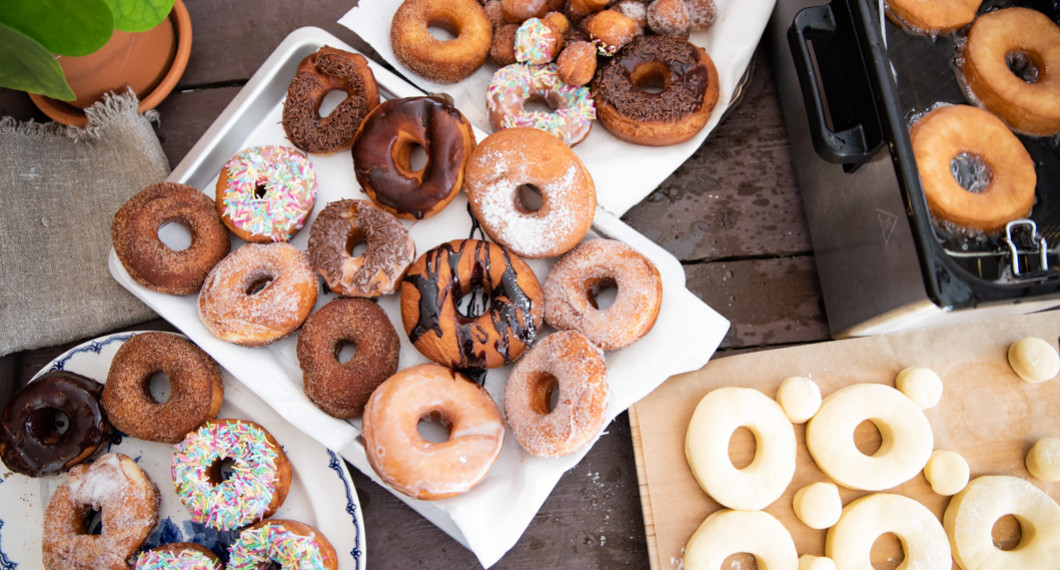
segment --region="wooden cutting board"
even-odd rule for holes
[[[959,451],[969,463],[972,475],[1007,474],[1025,478],[1056,499],[1060,498],[1060,483],[1048,483],[1032,478],[1023,464],[1026,454],[1037,439],[1048,436],[1060,437],[1060,377],[1035,385],[1021,380],[1007,363],[1007,346],[1023,337],[1037,336],[1056,347],[1060,333],[1060,312],[1051,312],[938,329],[839,341],[718,358],[696,371],[671,378],[629,410],[650,558],[654,569],[680,568],[684,545],[701,522],[719,507],[696,483],[684,457],[684,435],[695,406],[706,393],[723,386],[753,387],[774,398],[780,383],[789,376],[806,376],[817,382],[824,396],[850,384],[869,382],[893,385],[898,372],[907,367],[928,367],[938,373],[945,387],[940,404],[924,411],[933,428],[935,448]],[[815,464],[806,447],[804,424],[795,425],[798,448],[796,474],[782,497],[764,509],[778,518],[791,533],[799,553],[823,556],[826,531],[809,528],[795,517],[791,504],[795,491],[813,482],[830,480]],[[890,491],[919,500],[940,518],[950,498],[934,494],[922,473]],[[871,551],[876,568],[892,568],[902,561],[901,547],[892,535],[885,535]],[[754,451],[754,439],[741,428],[731,438],[730,455],[738,465],[748,462]],[[855,432],[858,447],[880,441],[878,432],[869,426]],[[839,487],[843,505],[868,493]],[[745,569],[748,557],[730,562]]]

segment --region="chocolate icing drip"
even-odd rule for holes
[[[331,152],[350,143],[362,121],[374,105],[365,95],[370,91],[375,92],[374,86],[370,90],[364,81],[375,79],[366,77],[351,58],[352,54],[329,48],[323,48],[309,56],[301,63],[289,87],[283,110],[282,121],[288,139],[298,147],[309,152]],[[319,109],[325,95],[332,90],[344,90],[348,96],[325,117],[319,116]]]

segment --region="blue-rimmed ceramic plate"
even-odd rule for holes
[[[339,568],[345,570],[363,570],[365,566],[364,527],[357,495],[343,460],[287,422],[239,382],[223,371],[225,398],[219,417],[247,419],[266,427],[284,447],[292,465],[292,483],[287,499],[274,517],[301,521],[319,529],[335,547],[339,557]],[[65,475],[37,478],[26,477],[3,468],[0,472],[0,570],[38,568],[41,564],[41,537],[43,513],[52,491],[65,480]],[[160,521],[143,548],[149,548],[168,542],[191,541],[204,545],[227,559],[226,547],[236,533],[222,533],[192,522],[173,490],[170,472],[171,445],[125,437],[108,448],[134,458],[161,491]],[[62,369],[105,382],[111,361],[118,348],[135,333],[120,333],[99,338],[76,347],[59,356],[40,372]]]

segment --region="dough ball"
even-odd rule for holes
[[[967,461],[958,452],[947,450],[936,450],[932,454],[924,468],[924,475],[935,493],[944,496],[951,496],[963,490],[969,481],[970,471]]]
[[[798,489],[793,498],[793,510],[800,521],[812,528],[820,530],[833,526],[839,519],[842,513],[842,502],[836,485],[829,482],[816,482]]]
[[[836,566],[834,562],[831,558],[804,554],[798,559],[798,570],[836,570]]]
[[[1026,466],[1031,475],[1041,480],[1051,482],[1060,481],[1060,439],[1047,437],[1038,440],[1032,447],[1026,458]]]
[[[796,424],[808,421],[818,410],[822,401],[821,393],[817,384],[808,378],[796,376],[785,379],[779,387],[776,399],[791,422]]]
[[[922,409],[930,408],[938,404],[941,398],[943,387],[941,378],[932,369],[919,367],[905,369],[899,372],[896,379],[896,388],[910,398]]]
[[[1034,337],[1027,337],[1017,341],[1010,346],[1008,352],[1008,361],[1013,369],[1023,380],[1033,383],[1038,383],[1055,377],[1060,371],[1060,356],[1051,344],[1042,339]]]

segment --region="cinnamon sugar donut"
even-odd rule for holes
[[[471,211],[487,235],[519,255],[528,258],[542,258],[560,255],[575,246],[591,229],[596,207],[596,190],[588,170],[577,154],[559,139],[541,130],[525,127],[514,127],[491,134],[481,142],[472,154],[466,169],[466,193]],[[528,207],[525,193],[528,188],[540,196],[540,206]]]
[[[201,320],[210,332],[220,339],[245,346],[264,346],[286,336],[298,328],[313,309],[318,295],[318,282],[306,254],[288,243],[277,242],[270,244],[247,244],[237,249],[215,266],[206,279],[198,299],[198,313]]]
[[[403,370],[388,379],[375,390],[365,408],[362,427],[367,458],[372,467],[386,484],[408,496],[424,500],[438,500],[465,493],[482,480],[500,453],[504,436],[504,423],[499,409],[487,391],[460,373],[434,363],[417,365]],[[448,431],[448,439],[443,442],[428,441],[421,436],[416,426],[425,420],[441,423]]]
[[[886,13],[895,19],[907,29],[915,33],[934,35],[948,34],[961,28],[970,23],[975,19],[982,0],[886,0]]]
[[[661,305],[662,283],[658,270],[651,261],[632,248],[616,240],[604,239],[590,239],[578,245],[559,260],[548,275],[543,288],[545,300],[545,322],[560,330],[577,330],[602,349],[611,350],[627,346],[640,338],[654,327]],[[605,309],[598,308],[596,295],[609,286],[617,289],[613,303]]]
[[[1037,179],[1033,161],[1020,141],[997,117],[984,110],[967,105],[944,105],[926,114],[911,126],[910,137],[925,196],[930,210],[937,217],[962,227],[985,232],[1002,230],[1007,222],[1026,217],[1034,204]],[[955,163],[970,163],[973,176],[967,188],[955,177]]]
[[[236,541],[229,546],[228,570],[256,570],[275,567],[283,569],[308,568],[315,570],[336,570],[338,566],[338,558],[334,547],[322,532],[316,528],[305,523],[288,519],[269,519],[254,524],[241,531]]]
[[[169,443],[179,443],[188,432],[217,415],[223,402],[224,391],[219,367],[206,352],[181,336],[163,332],[148,332],[133,336],[123,343],[113,357],[103,391],[103,404],[113,425],[126,434],[140,439]],[[169,378],[170,395],[165,401],[157,401],[150,391],[152,376],[160,371]]]
[[[178,183],[162,182],[148,186],[129,199],[116,213],[111,226],[111,238],[116,255],[132,279],[140,285],[152,290],[174,295],[184,295],[198,291],[211,268],[230,251],[230,237],[217,214],[209,197],[195,188]],[[159,239],[158,234],[161,227],[171,222],[179,223],[191,233],[191,243],[185,250],[174,250]]]
[[[481,4],[475,0],[404,0],[393,16],[391,27],[391,43],[395,56],[412,71],[432,81],[443,83],[454,83],[467,77],[483,65],[488,54],[492,38],[492,27]],[[441,28],[453,35],[453,39],[445,40],[435,38],[430,31],[431,26]]]
[[[568,455],[580,449],[599,434],[604,426],[609,394],[606,365],[602,350],[593,345],[580,333],[573,331],[559,331],[540,340],[514,365],[506,385],[504,404],[506,418],[514,436],[523,448],[532,455],[540,457]],[[554,408],[550,402],[557,389],[559,394]]]

